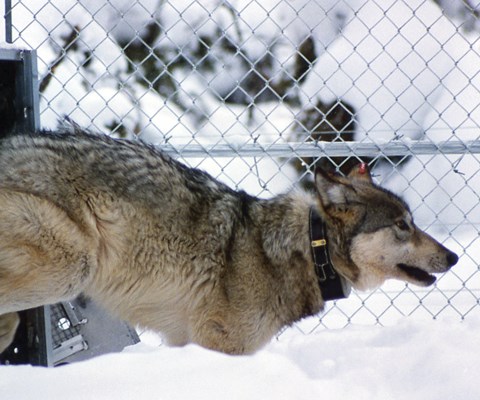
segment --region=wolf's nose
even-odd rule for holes
[[[450,267],[454,265],[458,262],[459,257],[454,253],[450,251],[449,251],[446,256],[447,262]]]

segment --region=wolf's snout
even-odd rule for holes
[[[452,267],[453,266],[457,263],[459,258],[458,255],[450,251],[448,251],[446,258],[448,266],[448,267]]]

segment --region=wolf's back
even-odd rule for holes
[[[125,140],[113,139],[105,135],[88,133],[77,129],[73,132],[44,132],[13,136],[0,141],[0,188],[27,192],[52,201],[65,209],[74,209],[79,206],[79,201],[97,201],[100,197],[140,204],[143,208],[152,210],[161,206],[161,214],[177,213],[181,210],[194,210],[196,214],[209,214],[207,208],[218,200],[238,202],[239,194],[216,180],[206,173],[196,169],[188,168],[152,146],[138,140]]]
[[[39,185],[44,181],[56,180],[59,184],[62,180],[88,178],[90,185],[95,184],[106,185],[117,191],[124,192],[127,186],[134,192],[145,183],[161,185],[174,183],[182,178],[182,169],[179,164],[166,155],[139,141],[116,140],[104,135],[96,135],[79,131],[73,133],[65,132],[49,132],[12,136],[2,141],[0,147],[0,182],[4,185],[26,185],[27,188]]]
[[[109,187],[114,190],[124,191],[127,186],[135,190],[145,182],[161,184],[159,177],[165,176],[164,182],[170,181],[173,176],[178,176],[178,169],[175,162],[161,153],[146,145],[129,141],[114,140],[102,135],[95,135],[76,131],[72,133],[53,133],[49,132],[12,136],[2,141],[0,147],[0,182],[2,186],[16,187],[24,189],[43,190],[42,187],[47,183],[49,187],[67,183],[78,183],[84,179],[88,179],[90,186],[95,184]]]

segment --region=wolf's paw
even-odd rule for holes
[[[11,344],[14,338],[20,320],[17,313],[8,313],[6,314],[0,315],[0,354]]]

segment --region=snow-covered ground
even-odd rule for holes
[[[298,399],[363,400],[445,400],[449,399],[478,400],[480,396],[478,380],[480,373],[480,319],[469,319],[464,322],[413,322],[406,319],[393,327],[350,327],[340,330],[330,330],[273,342],[264,349],[251,356],[233,357],[210,351],[192,345],[182,348],[155,347],[141,344],[129,348],[122,353],[107,355],[83,362],[53,369],[25,366],[0,367],[0,398],[16,400],[90,399],[141,400],[233,399],[290,400]]]
[[[304,107],[341,98],[357,107],[357,140],[383,140],[397,135],[436,142],[454,140],[478,140],[480,71],[478,32],[464,33],[431,0],[328,0],[256,1],[184,0],[163,2],[160,11],[155,0],[129,1],[23,0],[13,8],[15,45],[38,48],[40,77],[44,77],[59,55],[74,25],[79,30],[77,46],[68,51],[43,94],[41,102],[43,126],[55,127],[58,117],[67,114],[80,124],[104,130],[118,121],[131,132],[140,126],[143,140],[174,146],[228,144],[235,148],[245,143],[287,143],[299,108],[280,101],[259,103],[247,108],[241,104],[226,104],[217,94],[230,91],[245,74],[240,58],[247,56],[254,62],[270,50],[277,60],[272,66],[272,82],[283,76],[274,69],[292,68],[297,47],[311,31],[319,58],[304,81],[295,87]],[[392,282],[373,294],[357,295],[329,307],[322,323],[331,329],[318,328],[319,318],[311,318],[288,330],[255,355],[235,358],[192,346],[177,349],[158,345],[158,338],[143,334],[143,342],[122,352],[54,369],[19,366],[0,367],[0,399],[245,399],[440,400],[447,399],[478,400],[480,396],[480,367],[479,246],[480,162],[476,155],[413,157],[401,170],[376,176],[381,183],[404,195],[420,224],[462,256],[457,267],[438,281],[438,289],[419,289]],[[182,88],[176,95],[186,111],[174,99],[141,85],[130,71],[118,41],[125,41],[143,30],[155,15],[165,29],[158,45],[174,54],[198,51],[198,34],[212,39],[211,49],[218,61],[208,76],[179,67],[171,72]],[[260,158],[186,159],[189,164],[203,168],[233,186],[254,194],[268,196],[285,190],[299,177],[285,159]],[[224,52],[214,35],[219,30],[241,49],[234,58]],[[207,116],[201,124],[194,120],[196,114]]]

